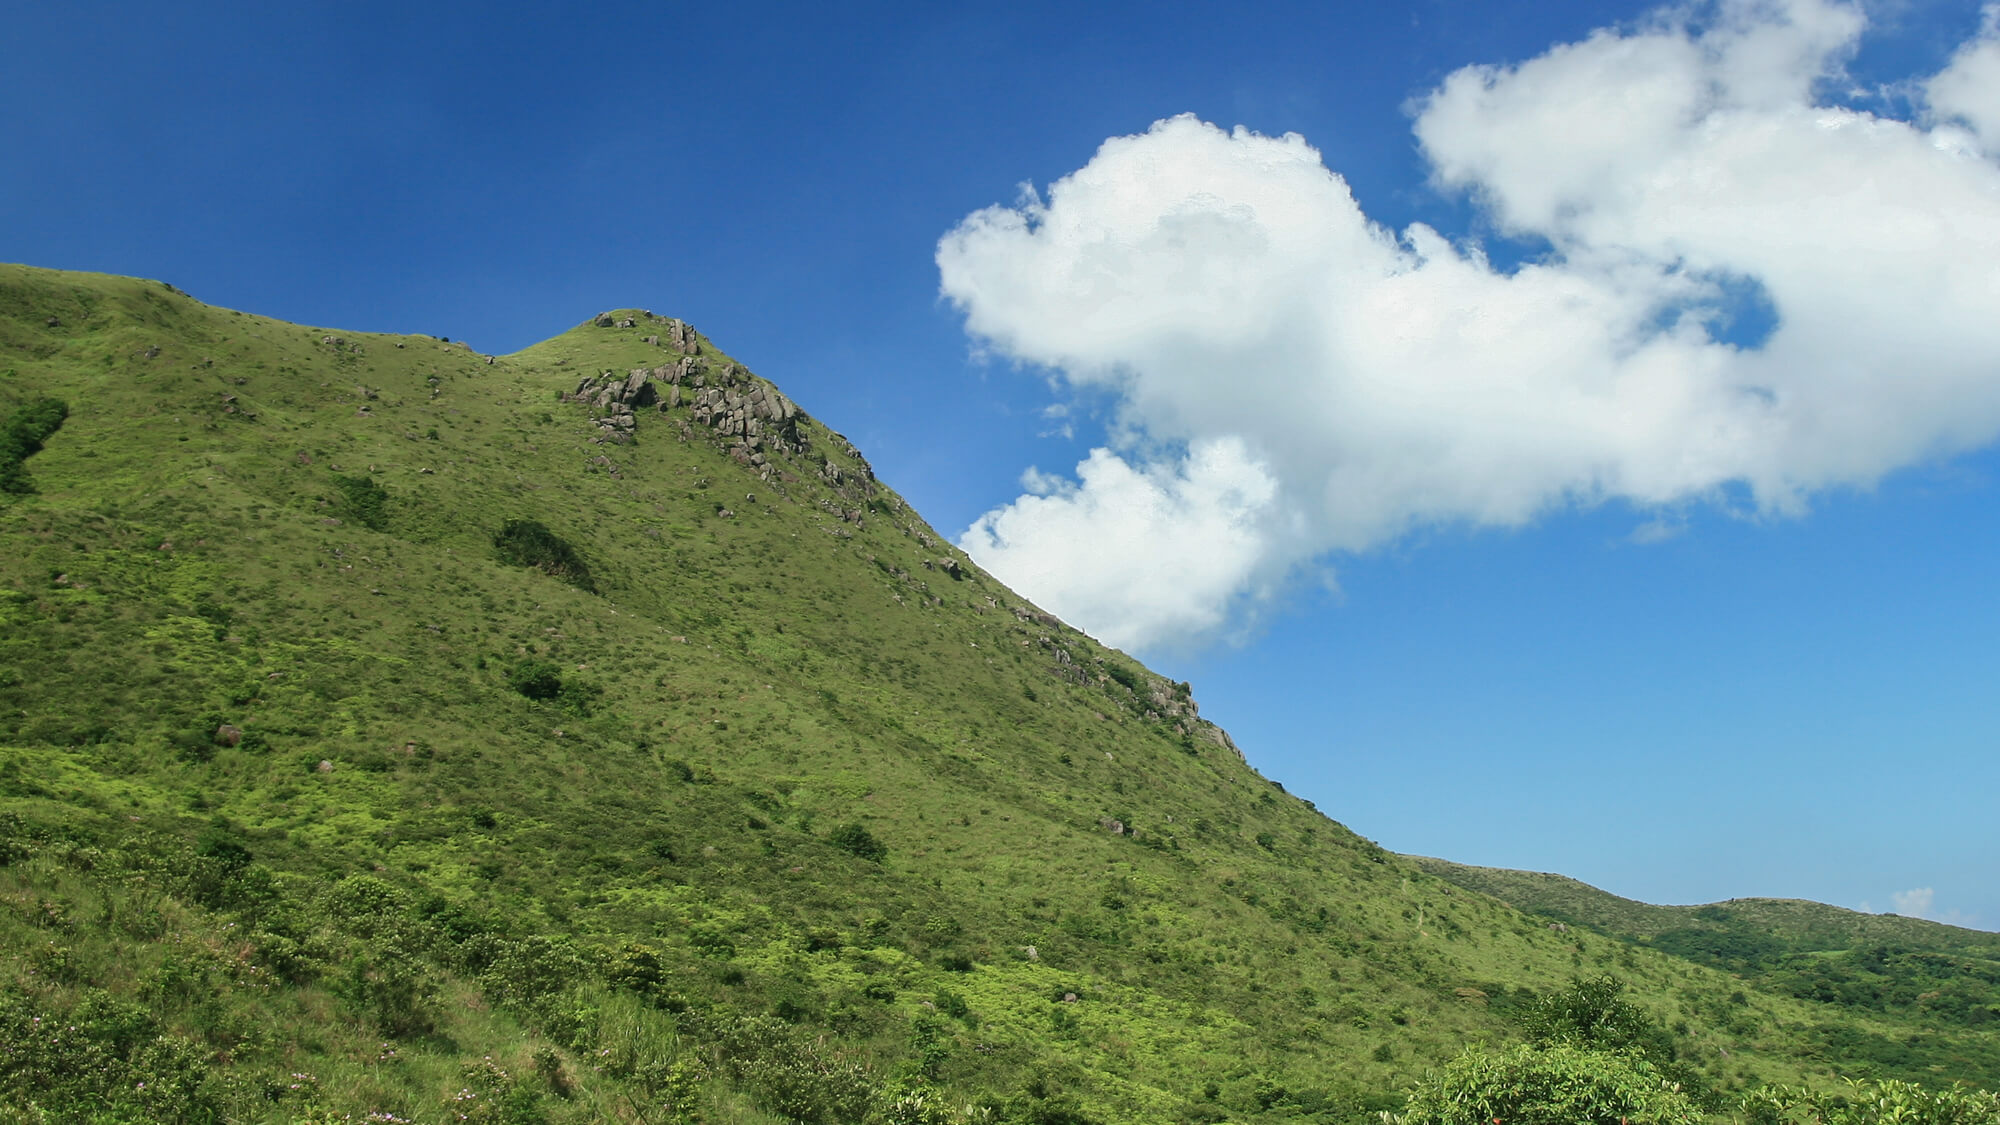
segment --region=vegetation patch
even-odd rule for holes
[[[350,519],[371,530],[380,532],[388,530],[388,493],[372,477],[336,474],[331,479],[341,498],[340,510]]]
[[[535,569],[586,591],[596,591],[588,566],[572,546],[540,522],[530,519],[508,519],[493,537],[493,544],[501,559],[509,564]]]
[[[17,494],[30,494],[36,490],[24,467],[24,461],[42,449],[44,444],[61,426],[68,415],[68,405],[60,399],[42,397],[15,409],[0,429],[0,491]]]

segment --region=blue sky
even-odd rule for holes
[[[158,277],[210,302],[321,326],[444,334],[493,352],[517,349],[611,306],[682,315],[860,445],[889,483],[1021,590],[1182,679],[1265,773],[1391,849],[1566,873],[1649,902],[1785,895],[2000,927],[1998,592],[2000,453],[2000,39],[1978,3],[1648,5],[1436,1],[1403,5],[1024,5],[961,11],[930,5],[40,5],[12,14],[0,66],[0,260]]]

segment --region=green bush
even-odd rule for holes
[[[848,823],[840,826],[833,831],[829,838],[830,843],[860,858],[879,863],[886,857],[887,848],[860,823]]]
[[[495,535],[493,543],[503,562],[538,570],[591,593],[597,591],[587,565],[571,545],[537,521],[524,519],[509,519]]]
[[[1140,673],[1120,663],[1107,661],[1105,671],[1111,679],[1135,694],[1143,694],[1144,684]]]
[[[221,1119],[209,1078],[208,1052],[186,1038],[160,1033],[154,1018],[143,1010],[94,991],[72,1010],[48,1006],[50,997],[29,995],[11,988],[0,994],[0,1040],[8,1045],[0,1060],[0,1104],[16,1110],[33,1104],[55,1112],[17,1119],[59,1121],[166,1121],[213,1122]]]
[[[557,698],[563,691],[564,685],[559,668],[551,662],[529,659],[524,659],[512,665],[507,676],[508,687],[529,699],[548,700]]]
[[[373,1023],[383,1034],[397,1038],[423,1036],[436,1028],[438,993],[435,968],[392,941],[364,945],[332,982],[332,991],[347,1004],[349,1011]]]
[[[388,525],[387,504],[389,497],[387,492],[371,478],[363,476],[351,476],[335,474],[331,479],[341,495],[342,502],[339,508],[352,521],[374,531],[385,531]]]
[[[722,1031],[717,1046],[728,1073],[765,1109],[787,1120],[812,1125],[855,1122],[868,1118],[879,1097],[868,1069],[828,1051],[824,1044],[804,1037],[774,1017],[745,1017]]]
[[[1592,978],[1576,978],[1565,988],[1541,998],[1523,1016],[1522,1022],[1531,1042],[1541,1045],[1566,1044],[1603,1051],[1635,1051],[1652,1057],[1663,1053],[1670,1059],[1673,1051],[1665,1032],[1647,1013],[1622,997],[1623,982],[1608,974]]]
[[[1835,1093],[1816,1093],[1781,1085],[1758,1088],[1744,1096],[1740,1107],[1746,1125],[1965,1125],[2000,1125],[2000,1096],[1983,1090],[1928,1090],[1913,1083],[1890,1080],[1872,1081],[1849,1080],[1847,1090]]]
[[[44,396],[15,410],[0,429],[0,491],[18,494],[34,493],[35,489],[23,466],[26,459],[41,450],[45,441],[60,428],[69,413],[65,402]]]
[[[1618,1052],[1641,1057],[1668,1079],[1680,1085],[1699,1105],[1717,1110],[1716,1097],[1702,1073],[1679,1057],[1674,1034],[1649,1013],[1623,997],[1624,983],[1610,974],[1589,978],[1574,978],[1566,988],[1537,999],[1519,1019],[1531,1043],[1542,1047],[1561,1044],[1603,1052]]]
[[[1704,1118],[1694,1103],[1646,1061],[1630,1055],[1590,1051],[1566,1044],[1539,1048],[1523,1045],[1501,1055],[1470,1048],[1440,1071],[1429,1071],[1411,1090],[1399,1125],[1485,1125],[1496,1120],[1512,1125],[1698,1125]]]

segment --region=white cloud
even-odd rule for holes
[[[1637,526],[1627,537],[1627,541],[1635,545],[1648,546],[1666,542],[1676,538],[1686,531],[1686,524],[1678,519],[1666,517],[1656,517]]]
[[[1954,908],[1940,911],[1936,908],[1934,887],[1924,887],[1891,893],[1892,908],[1887,912],[1906,917],[1928,920],[1943,924],[1968,928],[1980,928],[1980,922],[1977,917]],[[1864,913],[1873,912],[1868,902],[1863,902],[1858,909]]]
[[[1863,20],[1850,4],[1726,3],[1699,27],[1667,14],[1632,34],[1600,32],[1512,68],[1467,67],[1416,104],[1415,133],[1442,189],[1467,192],[1506,232],[1546,240],[1552,253],[1510,273],[1421,224],[1396,233],[1372,223],[1304,138],[1224,131],[1185,115],[1104,143],[1089,164],[1019,203],[971,214],[938,245],[942,288],[983,348],[1056,371],[1072,388],[1110,391],[1118,409],[1112,449],[1094,451],[1070,487],[1025,496],[976,522],[962,544],[1005,581],[1110,641],[1140,647],[1212,635],[1318,555],[1367,550],[1428,524],[1521,525],[1555,509],[1616,499],[1668,511],[1740,482],[1764,509],[1796,511],[1816,489],[1871,482],[1892,469],[1993,441],[2000,424],[2000,169],[1949,122],[1934,129],[1815,102],[1814,93],[1857,45]],[[1755,347],[1736,347],[1723,331],[1733,296],[1750,287],[1771,302],[1778,326]],[[1935,111],[1982,128],[1961,101],[1981,39],[1926,88]]]
[[[1104,640],[1134,648],[1222,628],[1230,603],[1254,583],[1259,562],[1271,554],[1260,526],[1275,489],[1266,471],[1246,458],[1240,441],[1197,442],[1179,462],[1139,468],[1108,450],[1098,449],[1078,468],[1079,484],[1030,469],[1023,475],[1024,496],[980,518],[961,540],[962,545],[1011,586],[1035,592],[1042,605],[1069,620],[1095,622]]]
[[[1892,893],[1891,898],[1894,908],[1893,912],[1907,917],[1922,918],[1930,918],[1933,907],[1935,893],[1933,888],[1925,887]]]
[[[1970,128],[1987,154],[2000,154],[2000,4],[1990,4],[1984,8],[1984,25],[1980,37],[1961,47],[1948,66],[1925,85],[1925,94],[1933,111],[1945,119],[1962,121]]]

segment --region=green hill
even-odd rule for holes
[[[1875,1062],[1911,1067],[1940,1039],[1957,1037],[1959,1056],[1926,1064],[1993,1084],[2000,1073],[2000,1047],[1991,1034],[2000,1027],[2000,935],[1890,914],[1869,914],[1802,900],[1748,898],[1697,906],[1655,906],[1626,899],[1561,875],[1469,866],[1426,857],[1410,857],[1420,868],[1464,888],[1495,897],[1526,912],[1733,973],[1760,990],[1820,1004],[1831,1014],[1866,1011],[1909,1023],[1901,1051],[1878,1043],[1874,1052],[1850,1045],[1848,1049]],[[1831,1029],[1821,1035],[1832,1048],[1845,1042]]]
[[[0,266],[0,484],[0,1104],[21,1120],[944,1121],[1082,1122],[1372,1120],[1419,1074],[1474,1042],[1515,1042],[1524,1006],[1575,977],[1614,972],[1699,1079],[1719,1091],[1854,1072],[1996,1082],[1984,1030],[1799,998],[1645,943],[1560,929],[1361,839],[1253,771],[1178,685],[1071,629],[988,577],[875,477],[859,451],[683,323],[639,310],[613,310],[513,356],[484,356],[461,342],[302,327],[206,306],[157,282]]]

